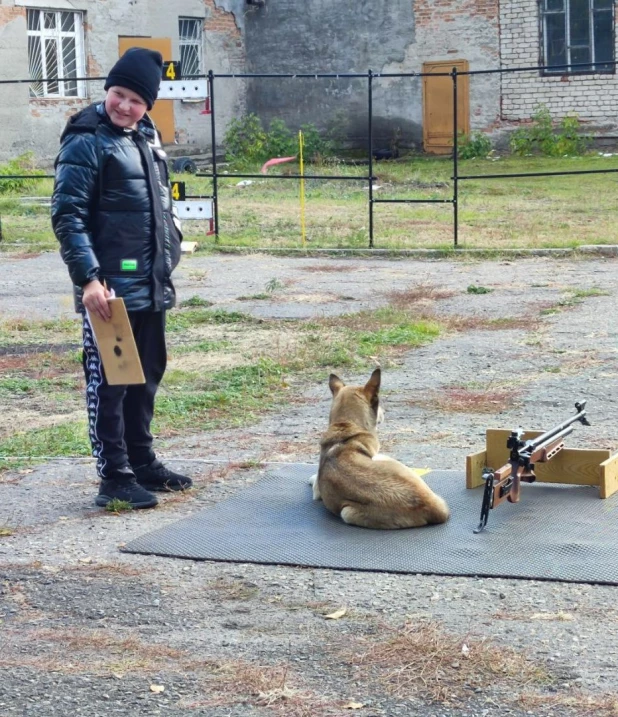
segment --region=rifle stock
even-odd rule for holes
[[[483,479],[485,483],[480,521],[473,533],[479,533],[486,527],[490,510],[506,500],[512,503],[520,502],[521,481],[531,483],[537,481],[534,469],[535,464],[549,461],[564,448],[564,438],[574,431],[573,424],[578,421],[585,425],[590,425],[586,418],[585,401],[575,403],[577,414],[534,439],[525,441],[521,440],[522,430],[513,430],[507,441],[507,447],[510,451],[509,461],[499,469],[485,468],[483,472]]]

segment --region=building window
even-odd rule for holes
[[[179,40],[181,69],[183,77],[188,77],[202,75],[204,74],[203,63],[203,19],[179,17]]]
[[[614,0],[540,0],[541,9],[543,47],[543,63],[548,73],[613,72],[614,48]]]
[[[84,77],[85,69],[82,13],[66,11],[27,9],[28,50],[30,77],[33,81],[30,85],[30,96],[37,98],[60,97],[85,97],[84,82],[77,79]]]

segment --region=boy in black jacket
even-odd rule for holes
[[[154,507],[158,501],[150,491],[181,490],[192,486],[191,479],[171,471],[155,458],[150,430],[156,391],[166,368],[165,313],[176,304],[171,274],[179,260],[181,235],[172,211],[167,164],[154,126],[147,114],[157,97],[162,71],[161,53],[141,48],[131,48],[118,60],[105,82],[106,100],[92,105],[73,116],[62,134],[60,151],[57,158],[52,207],[52,225],[73,282],[76,308],[83,316],[84,371],[86,376],[90,442],[101,482],[96,504],[103,507],[113,499],[127,501],[135,508]],[[107,321],[111,317],[108,301],[112,292],[124,299],[146,379],[145,385],[111,386],[107,383],[86,309]]]

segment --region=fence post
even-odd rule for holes
[[[454,247],[458,247],[458,138],[457,134],[458,124],[458,80],[457,67],[453,67],[451,75],[453,83],[453,220],[454,242]]]
[[[373,75],[371,68],[368,71],[368,149],[369,155],[368,159],[369,179],[368,195],[369,201],[369,248],[374,248],[373,203],[373,152],[372,129],[372,119],[373,89],[372,85]]]
[[[214,74],[212,70],[208,70],[208,76],[211,118],[211,135],[213,186],[213,204],[214,224],[215,242],[218,242],[219,236],[218,205],[217,163],[216,152],[216,135],[215,112],[214,81]]]

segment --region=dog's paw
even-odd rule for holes
[[[309,482],[312,487],[313,493],[313,499],[318,500],[321,498],[318,485],[318,474],[316,473],[310,477]]]

